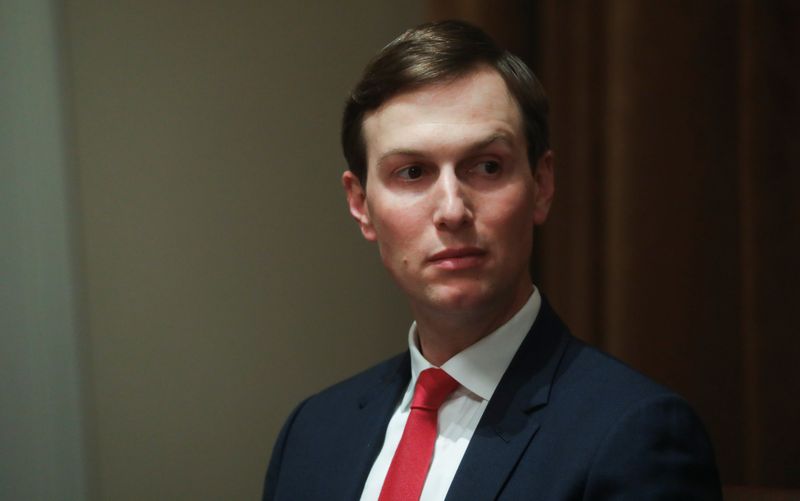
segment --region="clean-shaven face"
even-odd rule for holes
[[[424,87],[397,95],[366,116],[363,127],[368,163],[366,190],[347,172],[344,180],[352,215],[358,220],[365,239],[377,242],[384,265],[411,300],[412,309],[445,313],[492,311],[520,307],[530,294],[529,261],[532,249],[533,227],[545,221],[552,196],[551,153],[545,153],[535,174],[530,167],[519,109],[497,71],[483,67],[453,81]]]

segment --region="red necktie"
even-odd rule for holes
[[[400,441],[391,463],[379,497],[379,501],[416,501],[420,497],[431,462],[437,433],[437,421],[439,408],[449,395],[458,387],[459,383],[441,369],[431,368],[421,372],[417,381],[411,405],[411,410]]]

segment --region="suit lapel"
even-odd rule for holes
[[[539,429],[542,415],[549,398],[550,388],[559,363],[569,339],[566,329],[544,299],[541,309],[534,324],[516,354],[499,384],[486,409],[471,440],[448,492],[446,500],[477,499],[495,499],[522,455]]]
[[[342,493],[341,499],[350,500],[359,498],[365,482],[374,461],[382,447],[388,422],[410,379],[410,361],[408,353],[393,360],[377,384],[365,391],[356,402],[356,408],[348,436],[357,438],[349,440],[341,456],[346,465],[351,465],[358,475],[352,476],[344,475],[337,479],[331,479],[331,493]]]

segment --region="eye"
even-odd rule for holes
[[[501,168],[500,164],[495,161],[486,161],[478,163],[473,170],[481,174],[493,176],[496,175],[500,172]]]
[[[414,180],[418,179],[422,176],[423,172],[423,168],[418,165],[410,165],[412,166],[405,167],[399,170],[396,174],[401,178],[407,180]]]

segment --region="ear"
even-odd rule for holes
[[[540,225],[546,221],[554,196],[554,155],[552,150],[547,150],[539,159],[536,167],[533,173],[534,181],[534,225]]]
[[[350,170],[346,170],[342,176],[342,183],[345,190],[349,209],[352,216],[358,224],[365,239],[369,241],[376,241],[376,235],[370,219],[368,205],[366,199],[366,192],[360,181]]]

